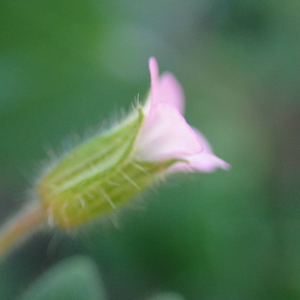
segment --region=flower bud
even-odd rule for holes
[[[2,233],[0,239],[0,255],[7,249],[28,232],[38,227],[43,221],[47,220],[49,225],[64,229],[71,229],[89,222],[112,211],[128,202],[158,179],[166,175],[177,172],[212,172],[217,168],[230,169],[229,164],[215,156],[208,142],[202,134],[190,126],[183,117],[184,107],[184,93],[176,78],[170,73],[165,73],[159,76],[158,66],[154,58],[150,58],[149,65],[151,77],[151,90],[144,106],[139,106],[125,121],[106,132],[85,142],[63,157],[39,179],[35,190],[40,203],[29,212],[23,211]]]
[[[110,212],[128,202],[136,195],[152,184],[153,181],[163,175],[175,172],[187,172],[191,171],[210,172],[219,166],[226,169],[229,165],[214,155],[208,143],[201,134],[189,126],[182,115],[184,108],[184,98],[182,88],[173,75],[169,73],[159,76],[156,60],[151,58],[149,64],[151,76],[151,91],[144,107],[139,107],[122,123],[109,131],[86,142],[74,149],[71,153],[60,160],[53,169],[44,176],[37,186],[37,194],[48,216],[49,223],[61,228],[72,228],[85,223]]]
[[[41,201],[48,215],[48,222],[61,228],[71,228],[84,223],[111,211],[125,204],[141,191],[150,185],[153,181],[160,174],[172,165],[179,160],[175,159],[153,162],[144,162],[136,161],[134,153],[134,145],[143,122],[144,116],[142,109],[140,107],[127,121],[103,135],[96,137],[76,148],[68,155],[58,162],[56,166],[42,178],[38,185],[37,189],[38,197]]]

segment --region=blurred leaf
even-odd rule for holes
[[[93,262],[85,257],[76,257],[64,261],[51,269],[39,279],[37,281],[19,300],[49,300],[53,299],[68,300],[70,299],[75,300],[79,299],[86,300],[96,300],[105,299],[101,280]]]

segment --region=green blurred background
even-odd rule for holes
[[[11,254],[0,266],[0,299],[87,299],[140,300],[162,292],[176,292],[186,299],[224,300],[239,299],[300,299],[300,84],[300,2],[296,0],[156,0],[152,1],[138,0],[85,1],[75,0],[0,0],[0,223],[4,222],[26,202],[26,192],[43,162],[49,160],[46,151],[53,148],[58,153],[68,147],[71,137],[78,134],[83,137],[92,129],[122,116],[121,108],[128,109],[138,93],[143,97],[149,88],[148,58],[155,55],[162,71],[172,71],[184,87],[186,98],[186,117],[189,123],[198,128],[207,136],[217,155],[232,164],[231,172],[219,171],[212,174],[195,174],[170,178],[168,183],[145,194],[142,200],[134,202],[142,208],[130,206],[118,216],[119,229],[115,229],[108,219],[81,233],[66,235],[48,232],[37,234]],[[169,294],[156,299],[182,299],[178,295]]]

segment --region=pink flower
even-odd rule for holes
[[[184,111],[184,94],[180,84],[171,73],[164,73],[159,78],[159,70],[156,60],[152,57],[149,61],[149,66],[151,77],[151,92],[144,108],[145,118],[142,128],[136,141],[135,152],[138,160],[143,161],[160,161],[174,159],[182,159],[187,162],[179,162],[173,165],[168,171],[171,172],[191,172],[195,171],[202,172],[212,172],[219,167],[228,170],[231,166],[214,155],[210,145],[202,134],[188,124],[182,115]]]

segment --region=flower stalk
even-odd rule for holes
[[[32,231],[36,229],[45,219],[46,221],[46,216],[45,211],[41,207],[37,207],[21,213],[18,217],[14,219],[6,225],[6,227],[2,230],[2,234],[0,236],[0,257],[1,257],[18,242],[24,238],[28,234]]]

